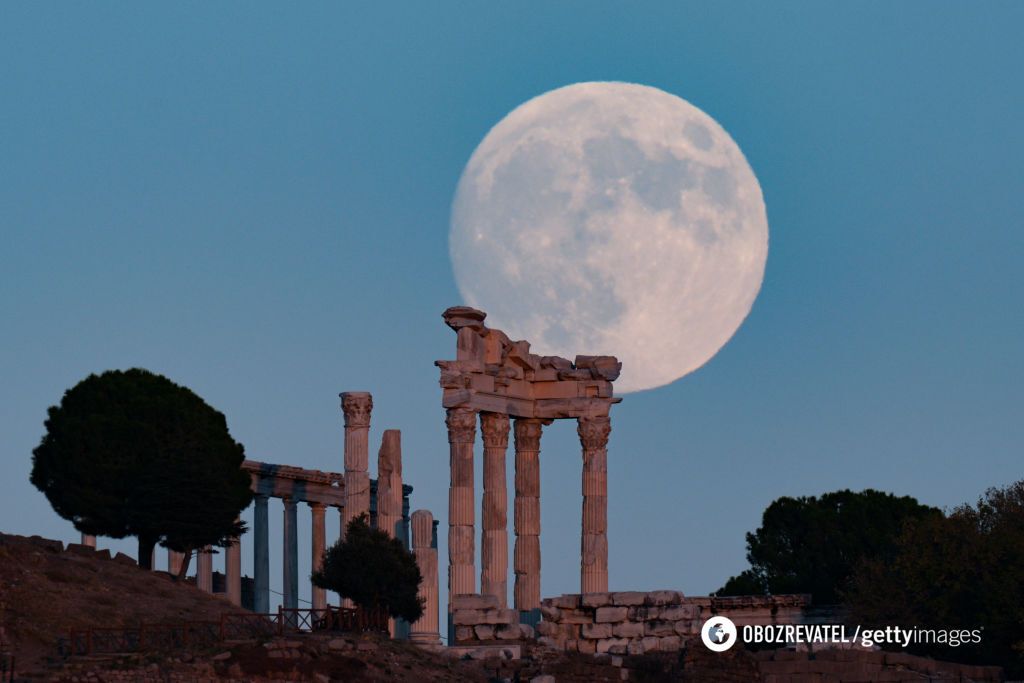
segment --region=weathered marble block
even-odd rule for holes
[[[594,622],[598,623],[617,622],[622,622],[626,620],[628,616],[628,609],[625,607],[601,607],[596,610]]]
[[[612,625],[608,623],[598,623],[594,624],[584,624],[581,628],[581,633],[584,639],[600,639],[612,637],[613,633]]]
[[[618,606],[636,606],[645,604],[646,593],[638,592],[617,592],[611,594],[612,604]]]

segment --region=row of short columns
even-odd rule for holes
[[[345,504],[341,509],[341,535],[351,520],[370,511],[370,485],[368,469],[369,432],[372,397],[368,392],[348,392],[340,394],[345,423]],[[410,637],[420,642],[439,643],[438,571],[436,523],[428,510],[418,510],[412,514],[412,545],[423,579],[420,590],[425,606],[423,617],[411,626]],[[385,430],[378,458],[377,527],[396,538],[404,510],[400,430]],[[254,612],[270,613],[269,495],[255,494],[253,505]],[[297,501],[282,497],[284,517],[283,550],[283,606],[296,609],[298,602]],[[314,571],[321,569],[326,548],[325,503],[310,502],[312,517],[312,566]],[[225,572],[228,597],[233,604],[241,606],[241,562],[240,545],[237,541],[225,550]],[[199,551],[197,559],[197,587],[212,593],[212,550],[208,547]],[[504,494],[492,504],[494,513],[500,515],[500,532],[496,523],[488,527],[505,543],[505,499]],[[472,555],[472,435],[469,440],[469,542]],[[179,574],[184,557],[180,552],[168,551],[168,572]],[[326,590],[312,586],[312,605],[315,610],[327,607]],[[494,465],[500,464],[502,487],[504,482],[504,445],[493,449]],[[95,547],[95,537],[82,534],[82,543]],[[508,418],[505,416],[505,441],[507,446]],[[503,563],[507,564],[507,550],[502,550]],[[473,579],[470,566],[470,588]]]
[[[258,493],[254,498],[253,532],[254,536],[254,611],[258,613],[270,613],[269,564],[269,531],[268,496]],[[283,540],[282,573],[283,587],[282,604],[285,608],[294,609],[298,607],[298,543],[297,502],[289,498],[282,498],[283,508]],[[312,568],[314,572],[321,568],[326,547],[326,507],[324,503],[310,502],[312,521]],[[312,608],[325,609],[327,605],[326,591],[314,585],[312,589]],[[235,604],[240,604],[240,560],[236,570],[227,562],[227,581],[231,598],[231,587],[235,575],[239,577],[239,601]],[[237,544],[228,549],[230,559],[230,552]]]
[[[540,439],[544,421],[531,418],[515,418],[514,575],[514,607],[522,612],[538,609],[540,605]],[[450,448],[451,484],[449,494],[449,603],[454,595],[475,593],[475,542],[474,447],[477,411],[465,408],[454,408],[447,411],[447,423]],[[484,445],[480,593],[496,596],[503,607],[507,605],[507,491],[505,462],[510,424],[508,415],[480,412],[480,422]],[[606,416],[578,418],[578,431],[583,454],[581,554],[581,592],[604,592],[608,588],[607,539],[607,443],[610,432],[610,419]]]

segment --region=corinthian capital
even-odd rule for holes
[[[517,451],[539,451],[543,424],[541,420],[529,418],[516,418],[514,422],[515,438],[515,446]]]
[[[448,408],[446,422],[448,429],[449,443],[471,443],[475,440],[476,417],[476,411],[468,408],[463,408]]]
[[[483,412],[481,415],[481,431],[483,436],[484,446],[488,448],[499,448],[503,449],[507,448],[509,431],[509,419],[507,415],[498,413]]]
[[[606,416],[602,417],[584,417],[578,418],[578,433],[583,450],[594,450],[606,448],[611,429],[609,417]]]
[[[373,405],[372,396],[369,392],[345,392],[340,394],[341,400],[341,407],[343,411],[346,427],[369,427],[370,423],[370,417]]]

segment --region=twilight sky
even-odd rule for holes
[[[454,338],[439,313],[459,301],[448,255],[449,212],[459,175],[479,141],[507,112],[534,95],[581,80],[622,80],[652,85],[684,98],[716,119],[741,147],[764,190],[771,235],[765,282],[745,324],[710,364],[673,385],[628,396],[614,411],[609,457],[610,583],[613,589],[673,588],[707,594],[745,566],[743,533],[756,527],[765,506],[778,496],[874,487],[949,507],[1022,477],[1024,281],[1024,81],[1023,4],[994,2],[625,4],[570,3],[486,6],[412,3],[365,10],[328,3],[294,8],[268,4],[3,4],[0,8],[0,531],[73,539],[78,535],[28,482],[31,451],[41,437],[46,408],[90,372],[141,365],[189,386],[222,412],[250,458],[339,471],[343,466],[339,390],[373,391],[372,472],[383,429],[403,430],[405,480],[414,486],[413,503],[441,520],[441,566],[446,570],[447,444],[434,359],[454,357]],[[543,595],[579,590],[580,454],[573,424],[549,428],[542,443]],[[300,576],[309,573],[308,508],[300,510]],[[281,509],[273,505],[272,548],[278,550]],[[280,562],[273,559],[272,589],[280,590]],[[134,543],[103,540],[101,546],[131,549]],[[251,573],[251,544],[244,545],[244,570]]]

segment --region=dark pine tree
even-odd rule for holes
[[[224,415],[206,404],[198,395],[164,377],[139,368],[91,375],[66,392],[58,406],[49,407],[46,432],[33,453],[32,484],[45,494],[55,511],[83,533],[118,538],[137,536],[140,566],[150,568],[152,552],[157,543],[184,554],[207,545],[226,546],[245,531],[236,516],[251,503],[250,476],[241,468],[245,449],[230,436]]]
[[[842,601],[844,591],[848,589],[855,569],[862,561],[888,558],[894,554],[897,540],[905,521],[942,516],[939,509],[920,504],[915,498],[868,489],[860,492],[844,490],[808,497],[783,497],[772,502],[763,514],[761,527],[746,535],[748,560],[752,567],[729,579],[717,595],[809,593],[816,604],[834,604]]]
[[[423,601],[417,596],[421,575],[414,555],[406,549],[399,540],[389,537],[384,531],[371,528],[364,515],[350,521],[346,529],[345,537],[326,551],[322,568],[311,576],[312,582],[319,587],[336,592],[367,610],[385,609],[391,617],[403,618],[410,623],[419,619],[423,612]]]

